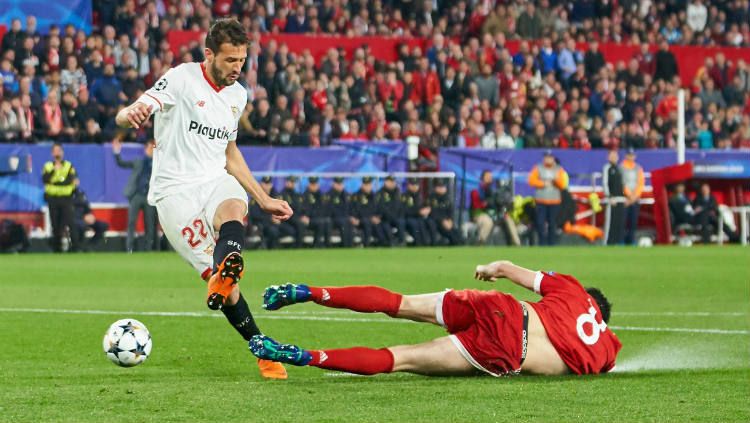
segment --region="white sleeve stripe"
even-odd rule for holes
[[[161,103],[152,96],[147,93],[145,93],[139,97],[137,101],[142,103],[152,108],[151,113],[162,110]]]
[[[541,288],[541,283],[544,275],[541,271],[537,271],[535,275],[533,289],[537,294],[541,294],[540,290]]]
[[[159,105],[161,111],[163,108],[162,102],[157,98],[147,92],[144,93],[144,94],[156,101]]]

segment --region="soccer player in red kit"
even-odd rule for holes
[[[271,311],[295,303],[311,301],[327,307],[344,308],[360,312],[382,312],[392,317],[442,325],[450,334],[422,344],[397,346],[379,349],[360,347],[330,350],[307,350],[291,344],[282,344],[264,335],[253,336],[249,344],[250,349],[257,357],[302,366],[306,365],[366,375],[395,372],[408,372],[429,375],[470,375],[480,371],[495,376],[512,375],[520,373],[550,375],[606,373],[613,368],[621,343],[607,325],[611,305],[597,288],[585,288],[572,276],[526,269],[506,260],[476,267],[475,278],[491,282],[503,277],[543,296],[539,302],[518,301],[511,295],[497,291],[464,290],[418,295],[401,295],[376,286],[324,287],[290,284],[268,287],[264,296],[264,307]]]

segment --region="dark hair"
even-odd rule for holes
[[[247,35],[241,24],[235,19],[219,19],[211,26],[206,36],[205,42],[205,46],[215,53],[219,51],[220,46],[225,43],[230,43],[235,46],[248,45],[248,40]]]
[[[588,294],[595,300],[602,314],[602,318],[605,323],[609,323],[610,314],[612,305],[604,295],[598,288],[589,287],[585,289]]]

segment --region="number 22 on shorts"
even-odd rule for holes
[[[207,238],[208,234],[205,228],[204,222],[200,219],[195,219],[192,223],[192,228],[189,226],[184,227],[181,232],[184,238],[191,248],[196,248]],[[196,230],[197,232],[198,238],[196,238]]]

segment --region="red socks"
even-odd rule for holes
[[[313,287],[309,287],[311,294],[311,299],[316,303],[327,307],[348,309],[356,312],[369,313],[381,312],[393,317],[398,313],[402,299],[402,295],[380,287],[372,286],[330,287]]]
[[[380,373],[388,373],[392,372],[394,364],[394,357],[391,351],[387,348],[379,349],[374,349],[363,347],[355,347],[347,349],[321,350],[308,350],[313,358],[308,365],[326,369],[346,372],[364,375],[372,375]]]

